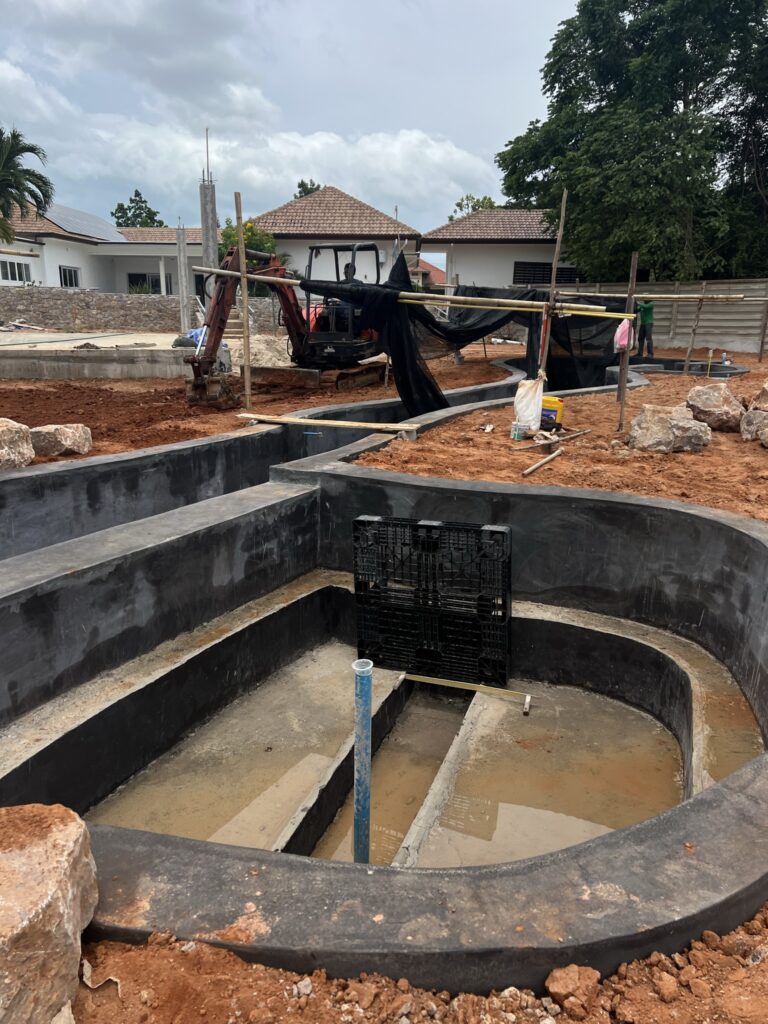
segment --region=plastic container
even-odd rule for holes
[[[541,429],[552,429],[562,425],[564,403],[562,399],[555,397],[545,395],[542,402]]]
[[[530,427],[525,424],[516,421],[511,424],[510,438],[514,440],[524,440]]]

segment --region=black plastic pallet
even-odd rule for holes
[[[509,676],[509,630],[511,575],[511,531],[509,527],[363,516],[354,521],[354,564],[359,656],[370,658],[376,665],[444,678],[504,686]]]

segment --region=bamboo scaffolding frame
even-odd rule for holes
[[[425,293],[399,292],[398,302],[425,305],[448,305],[463,308],[498,309],[514,309],[534,311],[541,311],[549,307],[550,303],[522,300],[488,299],[470,296],[447,296],[436,302]],[[624,318],[626,314],[617,314],[606,310],[605,306],[581,305],[556,302],[554,308],[556,313],[573,315],[619,317]],[[302,287],[300,279],[276,277],[255,273],[245,275],[247,279],[267,284],[286,285],[296,288]],[[242,277],[239,272],[229,271],[209,267],[193,266],[193,271],[221,276]]]
[[[642,300],[673,302],[701,302],[701,294],[669,294],[635,293],[635,299]],[[758,297],[749,297],[744,294],[725,295],[719,294],[706,294],[704,301],[726,302],[733,301],[758,302],[768,302],[768,298]],[[558,295],[573,296],[595,294],[591,292],[567,291],[559,290]],[[612,298],[626,298],[626,293],[608,293],[600,292],[601,297]]]

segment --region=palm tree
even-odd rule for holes
[[[40,146],[27,142],[22,133],[13,127],[9,132],[0,127],[0,240],[10,243],[14,238],[14,231],[10,221],[16,207],[25,215],[32,206],[39,216],[43,216],[50,206],[54,195],[54,187],[51,181],[41,172],[22,166],[22,158],[31,155],[39,159],[43,165],[46,161],[46,153]]]

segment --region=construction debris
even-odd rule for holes
[[[686,404],[696,420],[705,423],[713,430],[738,432],[745,410],[743,405],[731,392],[725,382],[693,387],[687,397]]]
[[[708,424],[695,420],[690,409],[682,405],[670,407],[646,404],[639,415],[632,420],[628,442],[630,447],[638,450],[661,453],[682,452],[699,452],[711,441],[712,432]]]

